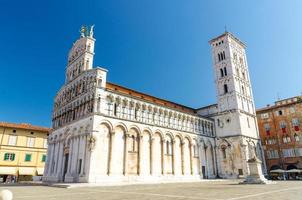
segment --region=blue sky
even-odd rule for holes
[[[283,1],[279,0],[251,0],[247,1],[237,0],[125,0],[65,1],[61,0],[43,1],[32,1],[2,1],[0,9],[1,28],[0,35],[0,67],[1,71],[0,84],[0,121],[22,122],[45,126],[51,126],[51,111],[55,94],[64,82],[67,53],[72,44],[79,36],[79,29],[82,24],[95,24],[95,30],[96,44],[94,66],[101,66],[109,70],[108,81],[195,108],[207,105],[216,102],[216,98],[211,60],[210,47],[207,42],[212,38],[224,32],[225,27],[247,44],[247,53],[256,107],[258,108],[275,101],[277,97],[284,98],[302,94],[302,70],[300,61],[302,49],[301,41],[302,29],[301,21],[302,17],[302,1],[298,0]]]

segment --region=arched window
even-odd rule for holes
[[[220,69],[221,78],[222,76],[223,78],[224,74],[223,69]]]
[[[117,113],[117,104],[115,102],[114,107],[114,114],[116,117]]]
[[[218,54],[218,60],[220,63],[221,60],[221,56],[219,52]]]
[[[242,94],[245,95],[244,85],[243,87],[242,85]]]
[[[295,134],[294,137],[296,142],[299,142],[300,140],[300,138],[298,134]]]
[[[227,69],[228,68],[224,67],[224,75],[227,76]]]
[[[223,50],[222,54],[223,60],[227,57],[225,57],[225,52]]]
[[[224,84],[224,92],[225,94],[228,93],[228,88],[227,84]]]

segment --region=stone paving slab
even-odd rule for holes
[[[176,183],[141,185],[114,186],[102,187],[89,187],[71,188],[71,189],[42,186],[26,186],[22,185],[8,186],[1,186],[1,189],[6,188],[12,191],[14,195],[14,200],[41,200],[45,199],[50,200],[116,200],[120,199],[127,200],[132,200],[136,199],[143,200],[150,200],[172,199],[176,200],[181,199],[220,200],[244,200],[248,199],[257,200],[273,200],[302,199],[302,181],[281,181],[276,184],[264,185],[239,185],[237,181],[211,181],[210,182]]]

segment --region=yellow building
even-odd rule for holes
[[[47,147],[47,139],[50,129],[43,127],[35,126],[28,124],[18,124],[12,123],[0,122],[0,176],[3,182],[26,181],[32,180],[36,176],[42,176],[46,159]]]

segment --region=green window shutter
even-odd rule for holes
[[[8,160],[8,153],[5,153],[4,158],[5,161]]]
[[[42,155],[42,162],[45,162],[46,160],[46,155]]]
[[[13,152],[12,156],[11,161],[14,161],[15,159],[15,154]]]
[[[26,154],[25,159],[25,161],[29,162],[30,160],[31,162],[31,154]]]

